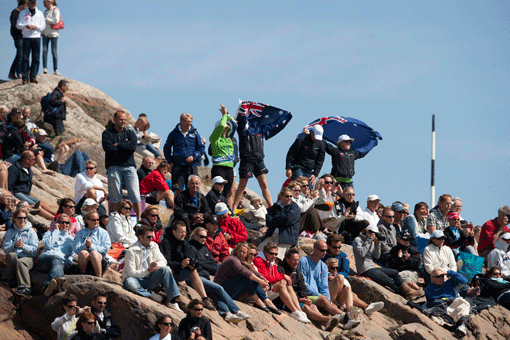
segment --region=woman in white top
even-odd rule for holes
[[[171,333],[174,325],[171,316],[167,315],[162,315],[164,316],[159,317],[156,322],[154,327],[157,333],[158,331],[159,333],[150,338],[149,340],[171,340],[172,338]]]
[[[43,3],[46,9],[44,15],[46,23],[46,27],[42,33],[43,55],[43,70],[44,74],[47,74],[47,60],[48,48],[50,41],[52,46],[53,66],[55,75],[60,75],[58,68],[57,43],[59,32],[58,30],[52,28],[52,26],[58,23],[61,19],[59,8],[56,5],[56,0],[44,0]]]
[[[80,173],[76,176],[75,189],[74,201],[80,206],[84,203],[82,201],[85,197],[94,199],[99,204],[103,203],[107,194],[108,194],[101,181],[96,177],[97,169],[97,163],[92,160],[88,160],[85,162],[86,170]]]
[[[126,199],[123,199],[117,204],[116,211],[111,214],[108,219],[108,223],[105,229],[108,231],[112,243],[121,242],[123,246],[127,248],[136,243],[138,239],[135,233],[134,228],[136,221],[130,218],[131,209],[133,205],[132,202]]]
[[[78,320],[77,314],[79,314],[86,310],[90,311],[90,307],[87,306],[82,309],[77,306],[77,297],[72,294],[65,294],[62,299],[62,305],[65,311],[64,315],[58,317],[53,321],[51,325],[52,329],[57,332],[57,340],[70,340],[77,332],[76,328],[76,324]]]

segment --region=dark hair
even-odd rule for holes
[[[171,228],[172,231],[176,230],[178,226],[185,226],[183,227],[187,228],[187,226],[185,222],[180,220],[177,220],[172,223]]]
[[[147,115],[144,113],[140,113],[139,116],[139,118],[147,118]]]
[[[500,270],[501,272],[501,268],[496,266],[491,267],[488,271],[487,274],[489,277],[492,276],[495,270]]]
[[[107,297],[106,293],[101,292],[97,292],[93,297],[93,299],[91,300],[96,301],[98,297],[102,297],[107,298]]]
[[[76,324],[76,329],[82,329],[82,324],[90,319],[94,319],[94,321],[97,321],[97,318],[92,312],[88,311],[84,311],[80,316]]]
[[[173,330],[175,326],[175,325],[171,316],[167,314],[165,315],[161,315],[156,321],[154,326],[154,330],[158,333],[160,332],[159,326],[167,318],[171,320],[171,329]]]
[[[57,87],[60,89],[69,84],[69,81],[64,79],[61,79],[58,83]],[[56,3],[53,4],[56,6]]]
[[[189,303],[187,307],[188,307],[188,310],[194,309],[197,305],[202,305],[203,307],[203,302],[201,300],[197,299],[192,299]]]
[[[145,224],[141,224],[136,230],[136,236],[143,236],[147,233],[149,232],[153,232],[156,230],[153,227]]]
[[[420,202],[416,204],[415,205],[414,209],[414,213],[416,216],[416,212],[423,207],[426,207],[428,210],[428,206],[426,202]]]
[[[268,243],[264,245],[263,250],[265,252],[269,252],[269,250],[276,248],[278,248],[277,244],[276,244],[273,242],[268,242]]]
[[[285,254],[285,259],[289,259],[293,254],[297,254],[299,257],[299,250],[297,248],[293,247],[293,248],[288,249]]]
[[[70,198],[62,198],[59,203],[59,207],[57,211],[57,214],[59,214],[63,213],[63,209],[65,205],[66,205],[70,202],[72,202],[74,204],[76,203]]]
[[[61,300],[62,305],[66,305],[71,302],[76,302],[78,301],[77,297],[73,294],[65,294],[62,298],[62,302]]]
[[[18,6],[20,6],[24,5],[28,3],[28,0],[18,0]]]
[[[327,238],[327,242],[326,240],[327,245],[332,245],[334,243],[341,242],[345,241],[344,240],[343,236],[342,236],[338,234],[330,234]]]
[[[162,160],[158,166],[157,167],[158,170],[167,169],[169,170],[170,169],[170,165],[169,164],[166,160]]]

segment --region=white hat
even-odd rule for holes
[[[507,241],[510,240],[510,232],[509,234],[508,232],[503,234],[499,237],[502,239]]]
[[[444,231],[439,230],[435,230],[431,235],[430,238],[441,239],[441,238],[445,238],[445,236],[443,232]]]
[[[43,129],[38,129],[36,134],[39,135],[44,136],[48,136],[47,132]]]
[[[369,195],[367,199],[367,201],[374,201],[379,200],[380,202],[380,198],[377,195],[373,194],[371,195]]]
[[[82,209],[83,208],[87,206],[89,206],[98,205],[98,204],[95,200],[91,198],[87,198],[82,205]]]
[[[223,215],[227,213],[228,213],[228,208],[226,204],[222,202],[220,202],[215,205],[215,215]]]
[[[314,138],[317,140],[322,140],[323,138],[323,134],[324,130],[323,130],[322,126],[318,125],[314,125],[311,129],[310,131],[314,133]]]
[[[212,183],[213,185],[218,183],[220,184],[225,183],[229,182],[228,181],[224,179],[220,176],[216,176],[212,179]]]
[[[339,135],[338,142],[347,141],[354,141],[354,139],[345,134],[344,134],[340,136]]]
[[[379,228],[375,225],[370,225],[365,229],[371,231],[375,233],[379,233]]]

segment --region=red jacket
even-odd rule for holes
[[[170,189],[164,177],[157,168],[144,178],[140,184],[140,193],[143,194],[151,193],[155,191],[166,191]]]
[[[239,218],[233,218],[226,214],[226,218],[222,219],[219,223],[219,227],[222,229],[222,233],[228,233],[231,237],[231,239],[227,241],[230,248],[234,248],[238,242],[247,242],[247,232],[245,227],[242,223]]]
[[[254,259],[253,263],[257,268],[260,274],[266,278],[270,284],[273,284],[284,279],[285,278],[284,274],[279,272],[276,264],[270,265],[270,264],[266,259],[259,256],[258,256]]]
[[[219,228],[214,237],[214,238],[208,235],[205,243],[211,254],[216,262],[219,263],[223,262],[230,254],[229,248],[226,240],[220,230]]]
[[[494,249],[494,237],[496,233],[499,229],[501,225],[497,222],[497,218],[487,221],[482,227],[479,239],[478,250],[480,252],[486,250],[490,250]],[[504,232],[510,232],[509,226],[504,226]]]

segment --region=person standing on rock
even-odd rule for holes
[[[135,133],[133,131],[126,129],[127,121],[127,116],[124,111],[120,110],[114,113],[114,125],[104,131],[102,135],[102,146],[105,153],[105,168],[107,169],[110,198],[111,203],[116,204],[122,200],[122,188],[126,187],[129,199],[133,204],[133,208],[137,216],[137,220],[141,219],[141,202],[138,177],[136,173],[135,163],[133,155],[137,146],[137,141]]]
[[[107,297],[105,293],[96,293],[91,302],[91,311],[97,318],[97,324],[99,327],[99,333],[103,335],[105,339],[116,339],[120,338],[122,334],[120,326],[118,326],[113,317],[106,309]]]
[[[191,114],[187,113],[183,113],[180,117],[180,122],[168,136],[163,150],[166,159],[171,166],[171,170],[173,190],[176,194],[184,190],[186,182],[190,175],[198,175],[197,163],[199,159],[205,151],[205,147],[197,130],[192,124],[193,118]]]
[[[332,158],[332,169],[331,173],[337,182],[340,182],[342,189],[349,187],[353,187],[353,177],[355,173],[355,160],[363,157],[366,155],[357,150],[351,150],[351,146],[354,139],[343,133],[338,139],[336,148],[331,144],[324,142],[326,153],[330,154]]]
[[[53,109],[57,109],[51,117],[48,117],[46,112],[44,116],[44,121],[50,123],[54,130],[55,136],[62,135],[65,131],[63,121],[66,120],[66,106],[67,108],[66,99],[63,97],[69,88],[69,81],[61,78],[56,88],[52,92],[49,100],[49,104]]]
[[[17,29],[22,30],[23,40],[23,48],[22,71],[23,84],[27,84],[29,82],[38,83],[36,77],[39,69],[41,41],[41,32],[43,32],[46,26],[45,18],[42,12],[36,8],[37,4],[37,0],[29,0],[28,8],[25,9],[20,12],[16,25]],[[30,53],[32,53],[32,63],[29,71],[29,61]]]
[[[46,27],[42,33],[43,55],[43,73],[47,75],[47,61],[48,47],[51,41],[52,49],[54,75],[60,76],[61,75],[58,69],[57,43],[59,35],[59,30],[51,27],[61,21],[61,17],[59,8],[58,8],[55,0],[44,0],[43,3],[46,10],[44,13],[46,23]]]
[[[23,38],[22,31],[16,27],[17,22],[20,12],[24,10],[28,7],[28,0],[18,0],[18,7],[11,12],[10,20],[11,24],[11,28],[10,32],[13,39],[16,50],[16,55],[10,69],[8,77],[9,79],[14,80],[22,77],[22,71],[21,64],[22,66],[23,48]]]

